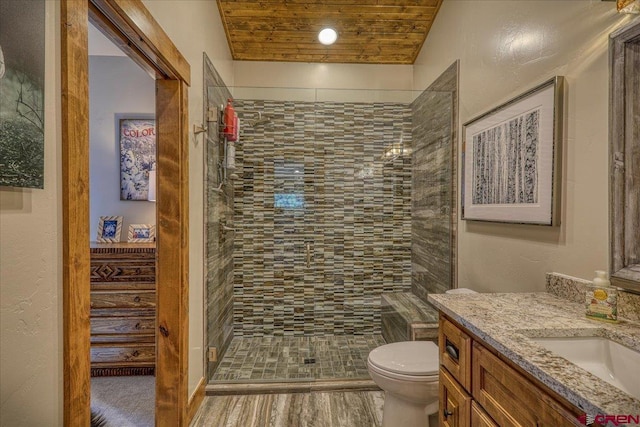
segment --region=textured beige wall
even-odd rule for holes
[[[631,19],[615,12],[615,4],[598,0],[510,1],[474,1],[445,0],[414,68],[414,89],[423,89],[455,60],[460,58],[460,120],[461,124],[555,75],[565,75],[567,84],[567,107],[565,111],[565,157],[563,172],[562,226],[558,228],[459,221],[459,285],[482,291],[544,291],[545,272],[556,271],[588,279],[592,278],[594,269],[608,269],[608,34]]]
[[[46,36],[45,129],[45,189],[37,190],[0,188],[0,376],[0,426],[11,426],[62,425],[62,271],[61,208],[60,67],[59,2],[47,1]],[[146,5],[188,60],[192,68],[192,85],[190,91],[190,123],[202,123],[202,52],[206,51],[225,80],[231,83],[233,66],[215,2],[181,1],[178,8],[174,2],[146,1]],[[191,218],[189,391],[193,392],[203,373],[203,279],[202,275],[203,245],[203,154],[202,139],[192,137],[190,147],[190,212]]]
[[[283,63],[252,61],[235,61],[234,66],[234,85],[240,87],[310,88],[363,89],[392,90],[412,90],[413,66],[409,65],[380,65],[346,64],[294,63]]]
[[[45,164],[44,189],[12,189],[0,186],[0,425],[15,427],[47,426],[62,425],[62,305],[61,178],[60,121],[59,114],[60,96],[59,51],[59,3],[46,1],[45,84]]]
[[[207,54],[227,85],[233,84],[233,65],[216,3],[212,1],[184,0],[178,2],[168,1],[146,0],[143,2],[190,64],[191,68],[191,84],[189,92],[189,116],[190,142],[189,146],[190,228],[189,307],[189,393],[193,392],[204,375],[204,279],[203,275],[204,255],[204,135],[195,136],[192,132],[193,124],[203,124],[203,51]]]

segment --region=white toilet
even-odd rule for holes
[[[406,341],[383,345],[371,351],[368,358],[368,369],[372,379],[385,393],[383,413],[383,427],[429,427],[428,416],[438,411],[438,381],[439,359],[438,347],[431,341]]]
[[[405,341],[380,346],[371,351],[368,358],[368,370],[372,379],[385,393],[383,413],[383,427],[429,427],[429,415],[436,413],[439,406],[439,384],[438,380],[439,368],[439,352],[436,344],[429,341]],[[461,288],[450,290],[445,293],[476,293],[468,289]]]

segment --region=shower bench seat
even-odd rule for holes
[[[438,311],[428,303],[423,301],[411,292],[397,292],[395,293],[385,293],[381,294],[381,308],[382,334],[387,343],[397,342],[402,341],[425,340],[437,341],[438,335]]]

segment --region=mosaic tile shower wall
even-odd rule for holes
[[[206,157],[205,188],[206,192],[205,221],[206,244],[205,249],[206,288],[206,309],[207,345],[218,349],[219,361],[223,356],[233,337],[233,234],[221,232],[221,224],[233,221],[233,185],[229,182],[222,183],[222,193],[215,191],[221,183],[220,160],[223,154],[223,149],[215,123],[208,123],[213,131],[206,132]],[[229,91],[207,56],[204,54],[204,112],[210,107],[222,106],[230,96]],[[212,376],[218,362],[208,362],[208,376]]]
[[[235,100],[235,107],[243,122],[241,142],[237,147],[235,193],[234,302],[234,336],[287,336],[380,333],[380,293],[408,291],[411,285],[411,110],[408,104],[256,101]],[[264,120],[258,122],[259,112]]]
[[[456,261],[457,191],[457,108],[458,62],[453,64],[412,103],[413,117],[413,144],[412,223],[412,243],[411,247],[412,269],[412,284],[411,291],[422,300],[426,302],[428,293],[441,293],[455,286]]]

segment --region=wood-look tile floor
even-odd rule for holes
[[[368,392],[320,392],[285,394],[240,395],[222,396],[206,396],[191,426],[222,427],[368,427],[381,426],[384,393],[380,391]]]
[[[252,338],[234,337],[229,347],[211,379],[216,382],[256,380],[325,379],[368,379],[367,360],[369,352],[373,349],[386,343],[381,335],[368,335],[334,336],[290,337],[262,337]]]

